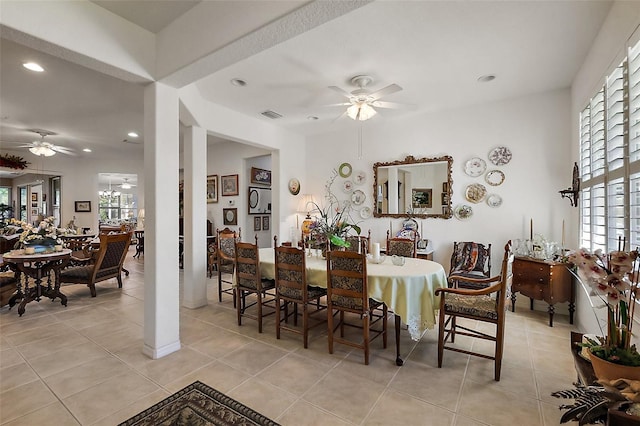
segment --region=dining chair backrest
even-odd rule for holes
[[[240,240],[240,234],[228,228],[224,228],[223,230],[216,229],[217,234],[218,254],[219,258],[223,260],[231,261],[233,262],[235,258],[235,246],[236,242]]]
[[[326,252],[327,266],[327,298],[332,307],[358,313],[365,313],[369,311],[369,303],[367,284],[367,271],[366,254],[348,251],[331,250]]]
[[[351,251],[369,253],[370,249],[371,230],[369,230],[367,236],[359,235],[350,235],[346,237],[346,241],[349,242],[349,247],[346,248],[347,251]]]
[[[235,248],[236,278],[238,287],[243,288],[252,289],[260,291],[262,287],[261,282],[262,282],[260,270],[259,253],[257,244],[245,243],[236,241]]]
[[[275,273],[276,289],[279,294],[287,298],[300,300],[306,303],[307,299],[306,266],[305,250],[294,247],[280,246],[274,248],[275,260]]]
[[[390,238],[390,234],[387,230],[387,243],[386,254],[391,256],[394,255],[406,257],[417,257],[417,240],[414,232],[414,239],[402,238]]]

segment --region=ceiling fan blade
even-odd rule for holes
[[[377,108],[398,109],[415,109],[417,105],[391,102],[383,101],[375,101],[371,103],[372,106]]]
[[[352,95],[344,90],[336,86],[329,86],[328,88],[339,93],[340,94],[348,98],[350,98]]]
[[[403,88],[396,84],[391,84],[377,91],[370,94],[369,96],[374,100],[376,100],[380,98],[402,90],[402,89]]]
[[[59,146],[52,145],[50,148],[55,151],[61,153],[74,156],[76,155],[74,151],[68,148]]]
[[[349,106],[353,104],[350,102],[346,102],[344,103],[340,103],[332,104],[322,105],[322,107],[330,107],[345,106]]]

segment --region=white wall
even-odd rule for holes
[[[570,185],[573,162],[570,151],[570,98],[569,89],[471,107],[409,117],[403,120],[386,121],[383,115],[363,124],[363,159],[357,160],[357,123],[352,132],[324,135],[310,139],[307,148],[307,181],[316,199],[322,200],[325,182],[331,171],[343,162],[350,162],[354,171],[365,170],[368,178],[362,187],[368,197],[364,204],[373,208],[373,163],[404,159],[408,154],[417,157],[437,157],[450,154],[453,158],[453,206],[464,203],[472,206],[474,211],[472,218],[466,221],[436,219],[432,218],[417,220],[425,237],[431,239],[435,250],[434,259],[448,270],[453,241],[465,241],[470,240],[493,244],[492,271],[498,272],[506,240],[528,237],[530,219],[534,221],[534,232],[543,234],[548,240],[561,241],[562,219],[569,220],[573,209],[567,200],[561,199],[558,191]],[[487,161],[487,169],[498,168],[506,175],[505,183],[495,188],[485,183],[483,177],[471,178],[464,173],[464,163],[475,155]],[[503,199],[502,207],[492,208],[485,203],[473,204],[464,199],[465,188],[472,183],[485,184],[490,192],[499,194]],[[383,242],[391,222],[394,233],[401,225],[402,219],[372,218],[359,223],[365,233],[371,228],[373,242]],[[514,156],[509,164],[498,167],[491,165],[487,154],[496,146],[507,146]],[[340,197],[343,178],[337,177],[334,192]]]
[[[628,41],[632,36],[636,42],[638,37],[634,33],[640,24],[640,2],[624,1],[616,1],[612,7],[608,16],[592,46],[584,63],[574,80],[571,93],[571,115],[570,119],[572,134],[572,142],[570,146],[573,158],[578,158],[578,120],[580,111],[585,107],[589,99],[597,92],[604,82],[604,78],[612,68],[618,65],[626,54],[626,46]],[[590,306],[586,295],[579,286],[577,290],[576,315],[576,322],[579,328],[584,332],[600,334],[596,319]],[[574,227],[577,231],[579,226],[577,210],[573,216]],[[577,247],[579,241],[577,232],[572,240]],[[599,310],[598,314],[606,315],[605,310]]]

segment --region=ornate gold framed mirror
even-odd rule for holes
[[[388,162],[378,162],[373,165],[374,179],[374,217],[404,217],[409,216],[421,218],[439,218],[448,219],[452,217],[451,197],[452,193],[452,168],[453,158],[449,156],[430,158],[416,158],[408,156],[403,160]]]

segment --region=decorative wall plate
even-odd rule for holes
[[[504,165],[510,162],[512,155],[511,151],[507,147],[501,146],[495,148],[491,150],[488,156],[489,160],[495,165]]]
[[[486,162],[482,159],[478,157],[474,157],[466,162],[465,165],[464,170],[466,174],[472,177],[476,177],[482,175],[486,170]]]
[[[497,194],[491,194],[487,197],[486,201],[489,206],[494,208],[499,207],[502,203],[502,198]]]
[[[485,180],[489,185],[493,186],[497,186],[501,185],[504,181],[505,180],[505,176],[503,172],[499,170],[490,170],[485,176]]]
[[[353,183],[351,180],[347,180],[343,182],[343,191],[347,193],[350,193],[353,189]]]
[[[358,185],[364,184],[366,179],[366,173],[363,171],[361,170],[357,172],[356,173],[354,177],[354,183]]]
[[[484,185],[476,183],[477,184],[472,184],[466,187],[465,196],[467,200],[474,203],[478,203],[484,200],[487,193],[486,187]]]
[[[288,184],[288,188],[291,194],[293,195],[297,195],[300,191],[300,183],[298,179],[293,178],[289,180]]]
[[[359,190],[357,190],[352,193],[351,200],[351,202],[355,205],[360,205],[365,201],[366,197],[366,196],[363,191]]]
[[[366,206],[360,210],[360,215],[362,219],[366,219],[370,218],[372,214],[372,210],[370,207]]]
[[[454,210],[454,215],[457,219],[462,220],[466,220],[470,218],[473,214],[473,210],[471,206],[467,205],[458,205]]]
[[[338,169],[339,175],[344,178],[346,178],[350,176],[352,172],[352,166],[348,163],[345,162],[340,165]]]

